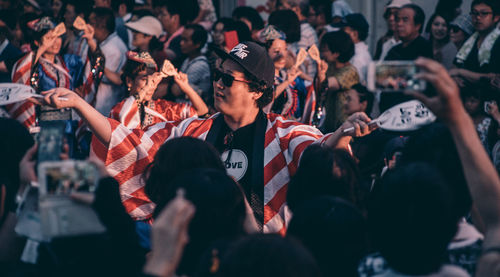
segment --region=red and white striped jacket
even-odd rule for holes
[[[150,122],[144,122],[142,127],[140,117],[139,108],[135,96],[130,96],[113,107],[110,113],[109,117],[118,121],[130,129],[143,128],[165,121],[177,121],[186,119],[190,117],[197,116],[196,110],[188,103],[177,103],[160,99],[151,101],[150,106],[145,108],[145,113],[151,118]]]
[[[111,140],[107,149],[94,138],[92,148],[93,154],[104,161],[109,172],[119,183],[122,201],[129,214],[136,220],[145,220],[150,218],[155,205],[149,200],[144,191],[144,181],[141,177],[147,166],[152,162],[157,151],[164,142],[175,137],[190,136],[205,140],[215,118],[222,115],[218,113],[207,119],[190,118],[180,122],[165,122],[154,125],[145,130],[138,129],[130,130],[118,122],[112,119],[108,119],[112,128]],[[267,233],[285,233],[288,220],[291,216],[286,205],[286,198],[287,186],[291,176],[295,174],[301,155],[307,146],[313,143],[323,143],[330,135],[324,135],[314,127],[285,119],[275,114],[267,114],[267,125],[265,134],[264,151],[264,222],[263,231]]]

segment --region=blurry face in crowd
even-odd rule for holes
[[[421,25],[414,25],[414,13],[413,9],[409,8],[401,8],[398,12],[396,19],[397,27],[396,31],[399,37],[403,42],[410,41],[416,38],[419,34],[419,30]]]
[[[74,20],[75,20],[77,15],[76,15],[74,6],[70,4],[67,4],[66,7],[64,15],[64,22],[67,28],[71,27],[73,24]]]
[[[468,114],[473,115],[477,114],[479,111],[481,107],[480,106],[480,99],[470,96],[471,97],[467,97],[464,102],[464,106]]]
[[[446,22],[445,19],[440,16],[436,16],[433,21],[431,25],[431,34],[434,39],[439,41],[440,40],[446,39],[448,35],[448,27]]]
[[[339,55],[338,53],[334,53],[330,51],[330,50],[326,44],[322,44],[324,45],[320,45],[320,55],[321,59],[325,60],[328,63],[336,62]]]
[[[137,94],[140,91],[146,86],[148,76],[152,74],[154,72],[151,68],[146,70],[140,71],[137,75],[133,81],[129,78],[127,78],[127,86],[131,88],[130,89],[131,95]],[[151,99],[152,95],[148,95],[145,99]]]
[[[384,16],[385,20],[386,19],[388,29],[394,32],[396,31],[397,24],[396,26],[396,16],[399,9],[397,8],[389,8],[385,11]]]
[[[356,90],[350,89],[345,94],[345,98],[346,100],[344,104],[344,111],[346,115],[351,115],[357,112],[364,112],[366,109],[367,102],[365,101],[361,103],[360,100],[359,96]]]
[[[148,51],[149,47],[149,44],[152,38],[152,36],[141,33],[134,30],[132,30],[133,37],[132,44],[134,46],[142,50],[143,51]]]
[[[349,35],[354,44],[359,42],[358,33],[357,31],[349,26],[345,26],[344,28],[343,26],[343,31]]]
[[[53,13],[53,17],[56,18],[59,14],[60,10],[62,7],[62,1],[60,0],[53,0],[52,3],[51,8]]]
[[[222,64],[219,70],[234,77],[235,79],[230,87],[225,86],[221,78],[219,81],[213,83],[214,89],[214,105],[217,110],[226,115],[236,115],[241,114],[243,110],[247,110],[250,108],[256,108],[256,100],[261,97],[263,93],[251,92],[250,93],[247,81],[243,72],[243,68],[231,60],[225,60]]]
[[[111,6],[111,1],[109,0],[94,0],[94,7],[101,7],[110,8]]]
[[[163,29],[169,33],[168,35],[171,35],[173,24],[174,26],[174,16],[171,16],[166,8],[167,7],[161,7],[156,10],[157,17],[160,21],[162,23]]]
[[[222,47],[224,43],[224,36],[223,32],[224,28],[224,24],[220,22],[214,26],[212,34],[213,36],[213,41],[215,45]]]
[[[309,11],[307,20],[308,22],[313,28],[317,26],[317,19],[316,21],[317,16],[315,11],[313,7],[311,6],[309,6]]]
[[[192,36],[194,31],[193,29],[185,29],[181,35],[181,39],[180,43],[181,51],[184,54],[189,54],[195,52],[199,46],[199,44],[194,44],[192,40]]]
[[[481,32],[489,32],[499,20],[500,16],[494,16],[491,7],[483,3],[481,3],[472,7],[470,14],[471,14],[472,22],[474,26],[476,31]]]
[[[450,41],[457,45],[462,45],[465,40],[466,40],[466,34],[457,26],[451,26],[450,29]]]
[[[59,54],[61,48],[62,42],[62,41],[61,37],[59,37],[55,39],[54,42],[51,47],[48,48],[45,53],[46,53],[50,54],[55,55]]]
[[[285,67],[287,55],[287,46],[285,41],[280,39],[275,39],[272,44],[268,51],[268,53],[271,58],[274,62],[275,69],[278,70],[282,69]]]

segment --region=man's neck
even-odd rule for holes
[[[410,38],[403,40],[402,41],[403,46],[405,47],[407,46],[416,39],[420,36],[420,33],[415,33],[417,34],[413,34]]]
[[[234,131],[240,128],[248,125],[253,123],[256,119],[257,116],[259,112],[259,108],[255,107],[250,110],[245,111],[243,114],[235,115],[224,115],[224,120],[230,129]]]

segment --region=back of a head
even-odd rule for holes
[[[260,30],[264,28],[264,22],[263,20],[256,9],[252,7],[246,6],[241,6],[236,8],[235,8],[232,13],[232,18],[236,20],[246,19],[247,20],[251,23],[252,27],[252,31]]]
[[[252,277],[256,276],[265,277],[314,277],[321,276],[319,269],[314,259],[307,249],[294,239],[288,238],[284,238],[276,234],[257,234],[244,237],[234,243],[222,258],[219,271],[217,276],[224,277],[231,277],[235,276],[244,277]]]
[[[193,32],[191,36],[191,39],[195,45],[199,43],[199,50],[201,50],[205,45],[207,41],[208,35],[207,31],[200,25],[198,24],[189,24],[185,26],[185,29],[189,29],[193,30]]]
[[[428,163],[438,170],[445,180],[449,187],[453,196],[454,206],[453,212],[456,219],[464,216],[469,213],[471,207],[472,201],[463,171],[462,164],[450,132],[445,126],[439,123],[434,123],[420,129],[411,135],[406,142],[402,152],[401,163],[423,162]]]
[[[321,40],[320,46],[324,46],[323,45],[327,46],[329,50],[333,53],[339,53],[338,61],[343,63],[347,62],[354,56],[355,52],[355,47],[353,42],[351,38],[348,34],[343,31],[336,31],[330,32],[325,34]]]
[[[283,31],[286,35],[286,42],[291,43],[299,41],[301,38],[300,26],[300,22],[295,12],[291,10],[278,10],[271,13],[268,20],[268,24],[276,26],[279,29]]]
[[[98,7],[92,10],[92,11],[96,16],[96,23],[98,27],[106,29],[109,33],[113,33],[115,30],[116,25],[113,11],[110,8]]]
[[[295,211],[287,231],[287,236],[293,236],[300,240],[311,252],[317,261],[323,276],[357,276],[357,267],[362,257],[366,256],[367,244],[367,236],[365,220],[359,211],[351,204],[339,198],[328,196],[321,196],[307,201]]]
[[[373,198],[368,211],[368,216],[373,245],[387,261],[390,267],[401,273],[409,275],[425,275],[438,271],[444,261],[448,245],[457,231],[457,221],[452,212],[453,207],[448,185],[437,170],[431,165],[424,163],[413,163],[398,167],[386,173],[380,184],[373,193]]]
[[[301,206],[303,202],[321,195],[328,195],[342,198],[355,204],[355,205],[363,207],[364,198],[362,193],[359,188],[359,171],[354,161],[347,152],[343,150],[333,149],[319,145],[311,145],[306,149],[302,155],[298,169],[288,185],[287,198],[287,202],[290,209],[293,212]],[[338,169],[340,176],[334,175],[334,168]]]
[[[177,15],[179,16],[180,24],[182,26],[192,22],[198,15],[200,8],[197,0],[185,0],[181,1],[177,0],[166,0],[166,7],[168,12],[170,16]]]
[[[173,179],[170,183],[161,202],[157,203],[155,211],[155,215],[165,207],[169,201],[175,198],[177,190],[180,188],[184,189],[186,199],[193,203],[196,209],[195,214],[189,225],[189,241],[185,248],[182,259],[177,269],[177,273],[190,275],[195,271],[198,264],[203,253],[211,244],[220,239],[231,239],[245,234],[244,227],[244,223],[246,216],[246,209],[243,192],[237,183],[223,171],[215,169],[207,169],[199,168],[193,170],[184,172]]]
[[[147,176],[145,191],[149,198],[156,203],[162,201],[168,190],[168,184],[167,180],[171,180],[176,176],[186,171],[197,168],[213,168],[221,171],[225,173],[225,168],[222,163],[220,156],[215,148],[207,142],[191,137],[182,137],[169,140],[163,144],[157,152],[149,170],[145,176]]]

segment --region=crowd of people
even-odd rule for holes
[[[345,0],[268,0],[265,9],[270,15],[265,21],[253,6],[237,6],[230,17],[221,17],[217,12],[220,1],[204,0],[23,0],[0,0],[0,80],[3,86],[14,83],[30,86],[37,96],[0,106],[0,276],[424,276],[500,276],[500,65],[500,2],[496,0],[473,0],[469,10],[461,10],[462,0],[439,0],[431,16],[410,0],[389,0],[383,8],[387,31],[371,49],[367,42],[373,29],[363,14],[353,11]],[[50,121],[59,124],[62,140],[56,160],[87,160],[99,170],[100,181],[93,192],[71,192],[72,201],[91,208],[106,231],[41,239],[34,228],[29,236],[20,230],[29,195],[42,193],[39,163],[43,165],[41,148],[48,149],[39,138]],[[425,91],[408,90],[388,93],[369,89],[370,65],[378,61],[408,61],[420,70],[414,77],[427,82]],[[438,119],[417,129],[386,131],[376,118],[396,105],[415,99],[421,101]]]

